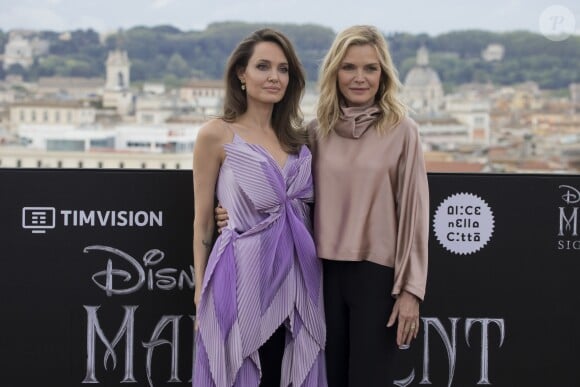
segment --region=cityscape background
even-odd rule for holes
[[[0,4],[0,168],[190,168],[196,132],[207,119],[220,113],[224,91],[221,78],[227,57],[237,42],[251,31],[267,25],[284,31],[294,43],[308,74],[308,88],[301,104],[307,122],[315,116],[318,66],[337,31],[351,24],[375,24],[386,36],[403,85],[401,96],[411,110],[411,115],[419,124],[429,172],[579,173],[580,167],[580,36],[576,27],[580,6],[575,4],[515,1],[468,4],[448,0],[433,4],[413,0],[392,7],[376,0],[336,7],[333,2],[273,1],[238,2],[218,0],[203,8],[190,1],[169,0],[112,2],[52,0],[5,1]]]

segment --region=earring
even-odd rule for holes
[[[245,83],[241,83],[241,90],[244,91],[246,90],[246,86]]]

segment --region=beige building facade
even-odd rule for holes
[[[94,124],[96,120],[96,109],[87,102],[79,101],[60,101],[53,100],[49,101],[37,101],[21,102],[15,103],[9,106],[9,130],[16,133],[20,127],[33,125],[52,126],[56,125],[61,126],[65,125],[75,127]]]

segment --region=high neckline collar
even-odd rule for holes
[[[365,106],[353,106],[349,107],[342,104],[340,106],[340,116],[334,130],[339,136],[347,138],[358,139],[375,123],[377,118],[380,114],[380,109],[376,103]]]

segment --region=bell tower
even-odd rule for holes
[[[116,50],[110,51],[106,62],[106,82],[105,89],[113,91],[111,90],[119,91],[128,89],[130,84],[130,62],[126,51]]]
[[[130,63],[127,52],[122,50],[117,49],[109,52],[106,62],[106,78],[103,96],[103,107],[108,108],[114,108],[120,115],[124,116],[132,114],[134,110],[134,96],[130,89]]]

